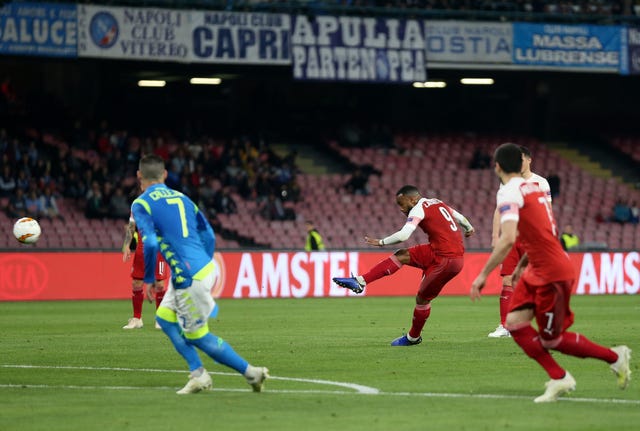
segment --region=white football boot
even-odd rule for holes
[[[624,345],[623,345],[610,348],[618,354],[618,360],[614,363],[610,365],[610,369],[616,374],[617,378],[617,382],[620,389],[625,389],[628,385],[631,379],[630,363],[632,350]]]
[[[496,338],[511,337],[510,333],[501,323],[495,330],[487,335],[490,338]]]
[[[183,388],[176,392],[178,394],[190,394],[199,392],[203,390],[210,390],[212,387],[212,380],[210,376],[205,369],[199,377],[191,377],[187,383]]]
[[[248,384],[251,385],[254,392],[262,392],[264,383],[265,380],[269,378],[269,370],[264,367],[256,367],[249,365],[244,375]]]
[[[545,384],[546,388],[545,393],[538,397],[534,399],[535,403],[556,402],[559,396],[569,392],[575,390],[576,386],[576,382],[569,372],[566,372],[566,375],[561,379],[554,379],[550,380]]]
[[[128,323],[121,329],[138,329],[143,328],[144,325],[142,320],[138,318],[133,317],[128,320]]]

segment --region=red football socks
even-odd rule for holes
[[[409,332],[409,336],[415,339],[419,338],[426,321],[430,314],[431,308],[431,304],[426,304],[422,305],[416,305],[414,309],[413,316],[412,324],[411,328]]]
[[[526,354],[540,364],[545,370],[551,379],[560,379],[564,377],[566,373],[564,369],[555,361],[547,349],[541,343],[538,334],[530,324],[517,329],[510,329],[510,333],[514,340],[522,349]]]
[[[503,285],[499,300],[500,318],[500,323],[504,326],[506,319],[506,317],[509,311],[509,307],[510,299],[513,293],[513,287],[509,286]]]
[[[378,279],[392,274],[396,272],[402,265],[402,264],[395,255],[391,255],[391,256],[383,260],[370,269],[367,273],[363,274],[363,277],[366,283],[372,282]]]
[[[617,359],[617,354],[610,349],[597,344],[591,341],[582,335],[577,333],[565,332],[558,343],[553,349],[572,356],[583,358],[593,358],[602,360],[611,363],[615,362]]]
[[[140,319],[141,318],[142,308],[144,300],[144,294],[143,290],[135,290],[137,291],[133,291],[132,297],[133,313],[133,317],[136,318]]]

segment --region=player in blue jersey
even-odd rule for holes
[[[214,259],[215,235],[210,225],[198,208],[186,195],[164,185],[167,174],[163,159],[155,155],[147,155],[141,158],[137,174],[143,193],[132,203],[132,213],[142,237],[145,266],[144,282],[147,290],[155,280],[154,270],[159,250],[171,268],[171,282],[156,314],[157,321],[178,352],[187,362],[190,372],[190,380],[177,394],[195,393],[212,387],[211,377],[204,368],[197,352],[196,347],[216,361],[241,373],[256,393],[262,391],[264,380],[269,377],[267,368],[253,366],[235,352],[229,344],[209,331],[208,317],[216,305],[210,293],[214,283]]]

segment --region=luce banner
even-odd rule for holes
[[[75,4],[65,4],[17,2],[7,4],[0,8],[0,54],[64,57],[77,57],[77,10]]]
[[[232,252],[215,254],[217,277],[212,293],[215,297],[230,298],[298,298],[364,296],[414,296],[422,273],[418,269],[405,266],[394,274],[370,284],[362,295],[355,295],[331,282],[332,277],[347,276],[351,273],[362,273],[388,255],[380,252],[335,251],[331,252]],[[131,298],[130,262],[123,263],[121,253],[37,253],[0,253],[0,301],[32,300],[115,299]],[[639,252],[619,253],[570,253],[575,268],[577,280],[574,290],[579,295],[623,294],[638,294],[640,290],[640,256]],[[442,295],[467,295],[471,283],[488,258],[489,253],[467,253],[463,271],[444,288]],[[484,291],[486,295],[500,294],[500,281],[496,270],[491,276]]]

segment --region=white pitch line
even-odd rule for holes
[[[315,379],[293,378],[277,376],[272,376],[270,380],[292,381],[319,384],[332,385],[352,389],[356,392],[339,390],[307,390],[285,389],[268,389],[268,393],[291,394],[307,394],[316,395],[320,394],[343,395],[375,395],[403,397],[448,398],[473,399],[511,399],[532,400],[532,396],[470,393],[400,392],[385,392],[375,388],[351,383]],[[101,389],[112,390],[169,390],[173,391],[177,388],[162,386],[145,387],[125,386],[101,386],[59,385],[29,384],[0,384],[0,388],[53,389],[64,389],[97,390]],[[143,368],[143,369],[112,367],[49,366],[42,365],[22,365],[0,364],[0,368],[41,369],[62,369],[100,371],[155,372],[153,373],[187,373],[183,370],[174,370]],[[622,404],[640,405],[640,400],[632,399],[594,398],[560,397],[560,401],[591,403]],[[248,392],[250,389],[213,388],[213,392]],[[214,375],[238,376],[238,373],[222,372],[208,372]]]
[[[169,370],[146,368],[142,369],[113,367],[95,367],[73,366],[18,365],[8,364],[0,364],[0,368],[44,369],[61,369],[78,370],[101,371],[116,371],[139,372],[168,373],[182,373],[186,374],[187,372],[183,370]],[[272,376],[271,375],[270,380],[276,380],[291,381],[326,385],[342,387],[355,390],[357,393],[368,394],[375,394],[379,393],[379,389],[353,383],[332,381],[327,380]],[[209,372],[209,374],[231,376],[238,376],[238,373],[224,372]]]

